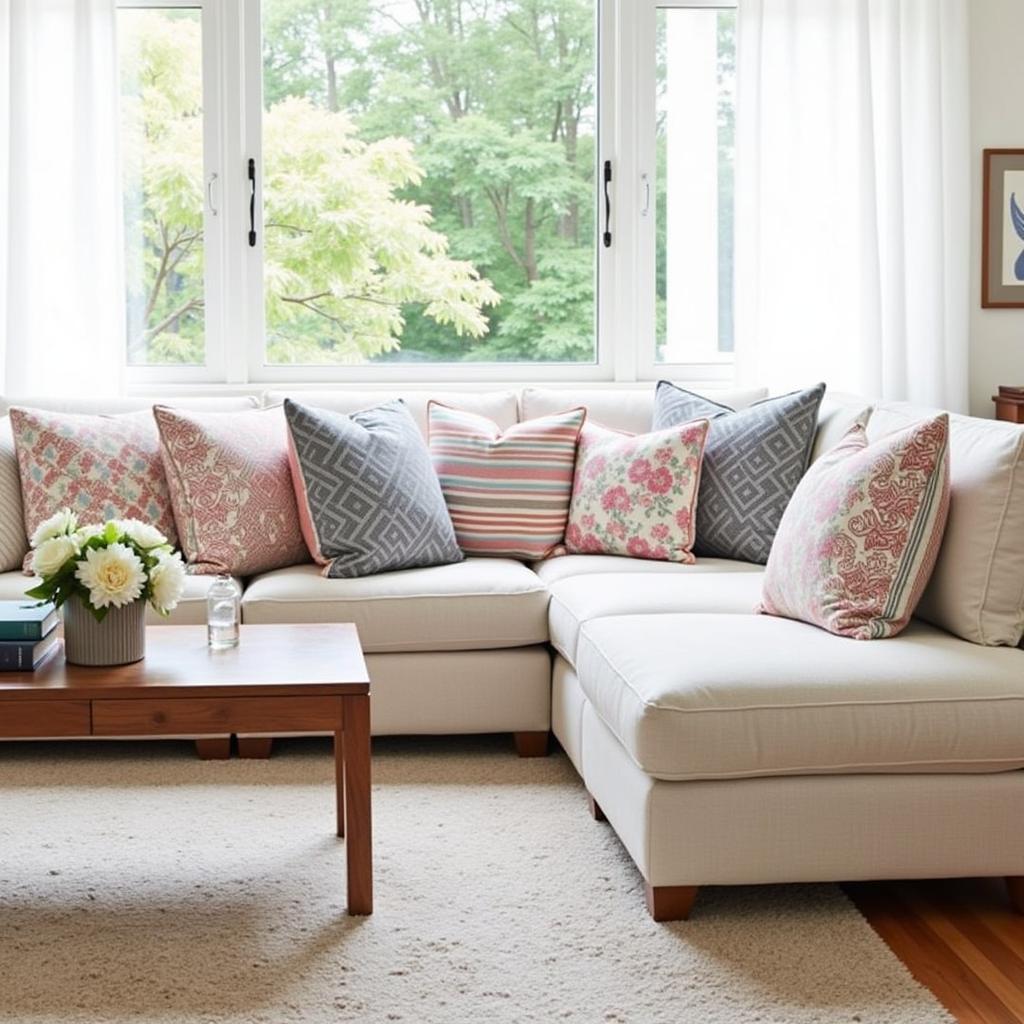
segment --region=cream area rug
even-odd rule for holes
[[[644,910],[640,877],[609,826],[588,817],[582,785],[564,756],[520,761],[505,738],[374,741],[375,913],[370,919],[345,916],[344,843],[333,837],[332,761],[326,740],[282,742],[271,761],[200,762],[184,743],[0,744],[0,1020],[31,1024],[241,1024],[245,1022],[471,1024],[536,1022],[708,1024],[727,1022],[935,1024],[952,1020],[910,976],[837,888],[828,885],[705,890],[689,923],[653,924]]]

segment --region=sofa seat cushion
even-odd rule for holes
[[[881,772],[989,772],[1024,767],[1024,652],[1006,648],[980,648],[916,620],[898,637],[866,644],[795,621],[756,615],[666,614],[592,619],[581,628],[575,667],[583,690],[596,712],[645,773],[667,780],[739,778],[770,775]]]
[[[580,629],[591,620],[610,616],[685,613],[753,614],[761,595],[763,567],[750,565],[750,572],[698,573],[686,574],[612,573],[604,575],[582,575],[558,581],[550,586],[549,626],[551,642],[569,663],[575,665]]]
[[[666,562],[620,556],[579,554],[555,557],[533,563],[532,569],[548,587],[561,580],[583,575],[626,574],[670,574],[689,575],[707,573],[763,571],[762,565],[734,560],[710,558],[700,558],[693,564]]]
[[[351,579],[325,579],[316,565],[293,566],[253,578],[243,596],[243,623],[355,622],[365,652],[390,652],[498,649],[544,643],[548,640],[547,619],[548,594],[545,585],[522,563],[505,559],[471,558],[456,564],[398,571]]]
[[[207,620],[207,610],[206,601],[208,590],[216,580],[215,576],[188,575],[185,581],[185,590],[182,598],[175,610],[168,616],[163,616],[147,605],[146,614],[146,623],[152,625],[170,624],[175,625],[204,625]],[[31,577],[20,571],[0,573],[0,600],[17,600],[25,597],[25,590],[42,582],[37,578]],[[235,580],[241,587],[241,580]]]

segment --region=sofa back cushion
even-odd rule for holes
[[[0,421],[0,573],[21,569],[29,549],[25,528],[19,469],[11,424],[9,416],[4,416]]]
[[[950,415],[950,508],[946,532],[931,579],[915,613],[921,618],[964,639],[986,645],[1018,645],[1024,633],[1024,426],[957,415]],[[882,402],[875,407],[867,427],[870,441],[934,415],[935,410],[903,403]]]
[[[158,406],[153,411],[160,434],[160,445],[181,546],[192,571],[202,574],[223,573],[245,576],[307,561],[309,556],[301,531],[288,460],[285,418],[282,409],[200,413]]]
[[[466,554],[532,560],[549,556],[563,541],[571,494],[578,437],[587,413],[581,408],[512,425],[504,431],[487,418],[432,402],[430,406],[430,451],[460,547]]]
[[[858,425],[866,429],[872,412],[872,404],[866,399],[850,394],[826,392],[819,409],[817,427],[811,457],[812,464],[845,439],[851,429]]]
[[[435,400],[444,405],[491,419],[503,430],[518,422],[518,400],[515,392],[482,390],[472,391],[391,390],[338,390],[308,391],[267,391],[264,395],[264,406],[271,407],[280,405],[288,397],[306,406],[348,415],[376,407],[397,399],[402,401],[426,440],[428,434],[428,404]]]
[[[524,420],[555,414],[571,408],[582,406],[586,408],[588,421],[613,429],[640,435],[651,430],[655,403],[655,388],[652,382],[638,386],[606,388],[527,388],[522,391],[520,416]],[[734,409],[744,408],[768,396],[765,388],[738,390],[712,390],[696,392]]]
[[[99,522],[111,518],[136,518],[156,526],[174,545],[176,534],[171,502],[160,456],[158,434],[149,410],[113,416],[62,413],[16,407],[10,409],[10,420],[19,466],[25,535],[30,539],[39,524],[62,508],[69,507],[82,523]]]
[[[399,399],[350,415],[318,409],[285,399],[284,410],[288,426],[289,460],[305,539],[314,561],[326,567],[324,575],[330,578],[356,578],[391,571],[455,563],[463,560],[427,446],[413,419]]]
[[[240,411],[259,407],[260,403],[256,395],[234,395],[203,397],[189,396],[177,397],[141,395],[115,398],[89,398],[38,396],[21,399],[0,397],[0,414],[5,414],[14,406],[63,413],[87,415],[115,415],[134,412],[149,411],[157,404],[200,412],[227,411]]]

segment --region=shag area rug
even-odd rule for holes
[[[835,886],[802,886],[709,889],[702,892],[690,923],[654,924],[644,910],[640,877],[609,826],[588,817],[583,787],[564,756],[520,761],[505,738],[374,741],[375,915],[352,919],[345,915],[344,842],[333,837],[332,761],[326,740],[282,742],[271,761],[199,762],[186,743],[0,744],[0,1020],[23,1024],[379,1022],[474,1024],[534,1022],[716,1024],[723,1022],[946,1024],[952,1020],[912,978]]]

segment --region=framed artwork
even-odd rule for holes
[[[984,154],[983,197],[982,290],[982,308],[1024,308],[1024,149],[985,149]]]

